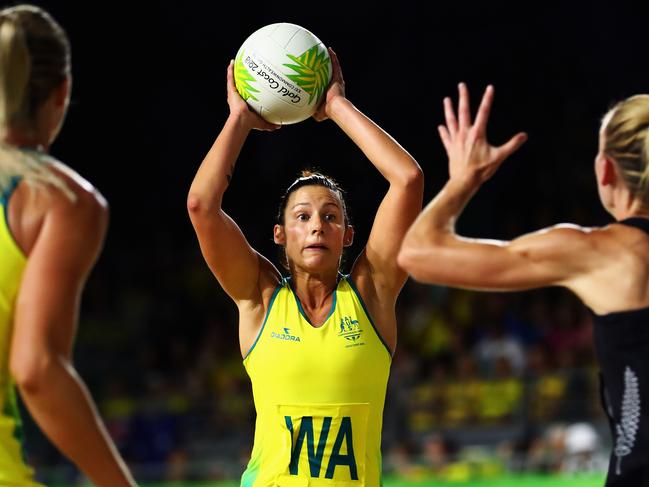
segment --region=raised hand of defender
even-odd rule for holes
[[[230,61],[227,70],[227,102],[229,106],[231,114],[242,116],[250,128],[254,129],[267,131],[279,129],[282,126],[273,124],[265,120],[251,109],[237,91],[234,79],[234,62]]]
[[[459,84],[459,99],[457,117],[450,97],[444,98],[444,108],[446,125],[439,125],[438,130],[449,159],[449,175],[451,179],[464,179],[479,185],[489,179],[495,172],[503,161],[521,146],[527,138],[526,134],[521,131],[504,144],[500,146],[493,146],[487,140],[486,131],[488,119],[494,95],[494,88],[490,84],[486,89],[474,122],[471,121],[468,89],[464,83]]]

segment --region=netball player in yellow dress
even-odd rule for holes
[[[353,236],[341,191],[331,179],[317,173],[306,173],[287,188],[273,232],[275,242],[284,248],[290,275],[284,279],[274,265],[252,248],[234,221],[223,211],[222,200],[240,151],[251,129],[271,130],[277,128],[255,115],[237,93],[233,80],[232,65],[228,68],[228,101],[231,114],[196,175],[188,195],[188,210],[209,268],[239,309],[239,338],[244,364],[251,379],[257,416],[252,456],[240,483],[244,486],[379,486],[381,482],[381,435],[382,415],[391,356],[397,341],[395,303],[407,275],[397,267],[396,258],[403,235],[422,207],[423,177],[417,162],[395,141],[346,99],[341,71],[335,54],[330,50],[334,73],[323,103],[314,117],[318,120],[331,119],[353,140],[390,185],[377,211],[365,249],[356,260],[349,275],[340,275],[339,268],[343,248],[351,244]]]
[[[33,417],[50,440],[98,486],[107,487],[133,486],[134,482],[108,436],[91,398],[73,366],[71,358],[81,292],[102,245],[107,222],[106,202],[90,184],[66,166],[45,154],[59,131],[68,106],[70,85],[69,45],[64,31],[47,13],[37,7],[20,5],[0,11],[0,486],[35,487],[32,469],[25,463],[22,450],[22,430],[16,402],[15,384]]]

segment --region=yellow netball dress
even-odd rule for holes
[[[274,293],[259,335],[244,360],[244,365],[251,379],[257,417],[252,455],[241,482],[242,487],[326,487],[378,487],[381,483],[381,435],[383,410],[391,357],[389,350],[378,333],[359,295],[348,276],[342,276],[334,293],[331,311],[321,327],[315,328],[308,321],[288,279],[284,280]]]
[[[15,387],[9,372],[9,349],[11,340],[14,306],[26,261],[25,257],[10,233],[7,216],[7,206],[8,200],[16,184],[15,180],[10,188],[0,194],[0,486],[23,487],[37,487],[41,485],[33,482],[32,469],[25,464],[22,446],[22,425],[17,405]]]

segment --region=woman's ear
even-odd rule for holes
[[[354,236],[354,228],[351,226],[347,226],[345,230],[345,232],[343,240],[344,247],[348,247],[352,245]]]
[[[283,225],[276,224],[274,227],[274,242],[278,245],[285,246],[286,244],[286,238]]]
[[[606,157],[602,159],[602,164],[600,174],[600,181],[599,181],[602,186],[615,185],[618,178],[617,169],[616,165],[610,158]]]
[[[61,108],[66,108],[69,102],[71,89],[71,83],[72,81],[70,76],[67,76],[52,92],[52,103],[54,107]]]

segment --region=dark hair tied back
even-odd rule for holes
[[[342,189],[334,179],[317,171],[307,170],[303,170],[300,175],[286,190],[280,201],[277,217],[277,223],[284,226],[284,216],[288,200],[291,194],[300,188],[306,186],[321,186],[327,188],[336,194],[340,199],[342,206],[343,214],[346,226],[349,225],[349,218],[347,213],[347,209]]]

